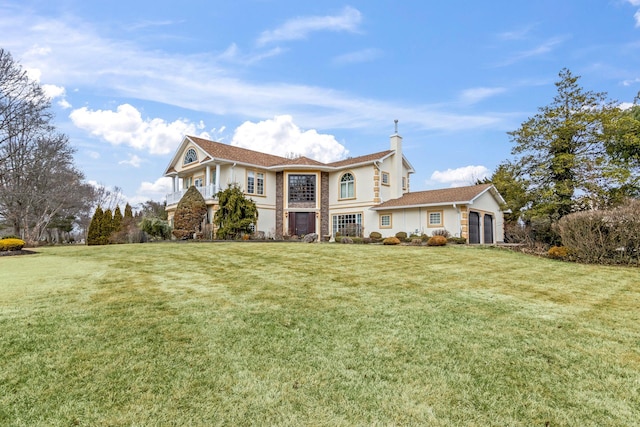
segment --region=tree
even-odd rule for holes
[[[140,216],[144,218],[157,218],[163,220],[167,220],[166,201],[159,202],[152,200],[147,201],[142,203],[140,207]]]
[[[529,203],[529,197],[527,193],[528,182],[519,176],[519,171],[517,167],[509,162],[505,162],[497,167],[491,177],[477,181],[477,184],[489,183],[493,184],[505,201],[506,205],[501,207],[504,212],[504,221],[508,224],[515,224],[522,218],[523,210]]]
[[[224,239],[233,239],[238,238],[243,234],[251,234],[253,226],[257,223],[258,215],[258,211],[255,203],[253,200],[245,198],[243,193],[239,186],[235,185],[229,185],[228,189],[218,192],[217,196],[219,203],[219,207],[214,216],[214,223],[218,227],[217,234],[217,238]]]
[[[515,144],[512,153],[517,156],[517,166],[519,173],[530,182],[528,189],[530,204],[527,211],[528,218],[541,217],[554,221],[574,211],[607,207],[621,198],[619,192],[633,190],[634,185],[625,169],[625,163],[614,162],[607,149],[614,123],[620,115],[619,103],[607,99],[607,94],[586,91],[578,85],[579,76],[574,76],[567,68],[559,73],[560,80],[556,83],[557,93],[550,105],[540,108],[538,114],[524,122],[519,129],[508,133]]]
[[[188,239],[192,238],[194,233],[201,231],[201,226],[207,214],[207,209],[205,200],[195,186],[191,186],[183,196],[177,205],[174,217],[174,226],[173,235],[179,239]]]
[[[101,225],[101,244],[109,244],[109,239],[114,231],[113,222],[113,215],[111,209],[106,209],[103,214]]]
[[[123,221],[123,216],[118,205],[116,208],[113,214],[113,219],[112,223],[113,229],[114,232],[118,232],[121,230]]]
[[[129,220],[133,219],[133,216],[132,209],[129,203],[126,203],[124,214],[124,218],[125,220],[129,219]]]
[[[38,84],[30,80],[23,69],[14,61],[9,53],[0,48],[0,218],[13,228],[13,232],[27,242],[33,243],[43,239],[51,222],[60,217],[77,217],[88,208],[90,202],[86,196],[93,191],[83,182],[84,176],[73,164],[74,151],[65,135],[56,132],[52,122],[53,117],[50,111],[50,102]]]
[[[102,237],[101,225],[103,216],[103,212],[100,206],[98,206],[95,211],[88,229],[87,238],[87,245],[98,245],[102,244],[101,235]]]

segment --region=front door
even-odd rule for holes
[[[469,244],[480,244],[480,218],[479,213],[475,212],[469,212]]]
[[[303,236],[307,234],[315,232],[315,212],[289,212],[289,235]]]

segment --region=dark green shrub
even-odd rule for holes
[[[0,251],[18,251],[22,249],[26,243],[22,240],[17,238],[8,238],[4,237],[6,238],[0,239]]]
[[[395,237],[399,239],[402,243],[403,242],[407,241],[407,233],[405,232],[399,232],[395,234]]]
[[[375,241],[383,239],[381,233],[377,232],[371,232],[369,236],[371,239]]]
[[[207,208],[204,198],[195,186],[191,186],[178,203],[174,217],[174,226],[173,235],[179,239],[189,239],[193,238],[194,233],[199,232],[207,213]]]
[[[87,236],[87,245],[99,245],[103,244],[101,239],[102,231],[102,224],[103,212],[100,206],[98,206],[95,211],[89,226]]]
[[[363,238],[359,237],[353,237],[352,239],[354,244],[363,244],[364,242],[363,243]]]
[[[447,240],[444,236],[438,235],[435,236],[432,236],[427,242],[428,247],[429,246],[443,246],[447,244]]]
[[[388,237],[383,240],[383,244],[386,245],[397,245],[401,243],[400,239],[396,237]]]
[[[467,242],[466,238],[462,237],[449,237],[447,240],[448,243],[457,244],[466,244]]]

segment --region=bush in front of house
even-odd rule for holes
[[[377,232],[371,232],[369,236],[369,237],[372,241],[377,243],[378,242],[382,241],[382,237],[381,233]]]
[[[395,237],[401,241],[399,242],[404,242],[408,241],[408,237],[406,232],[399,232],[395,234]]]
[[[568,248],[567,248],[563,246],[552,246],[548,251],[548,257],[554,259],[558,259],[563,260],[568,258],[569,252]]]
[[[21,250],[25,246],[25,242],[21,239],[10,237],[12,238],[6,238],[0,239],[0,251],[17,251]]]
[[[449,231],[445,229],[437,229],[432,232],[432,236],[441,236],[445,237],[445,239],[449,238],[451,236]]]
[[[445,246],[447,243],[447,238],[441,235],[435,235],[428,239],[427,244],[429,246]]]
[[[462,237],[450,237],[446,239],[448,243],[457,244],[466,244],[467,242],[466,238]]]
[[[401,243],[400,239],[396,237],[388,237],[383,240],[383,244],[386,245],[397,245]]]
[[[341,238],[340,242],[344,244],[352,244],[354,243],[354,239],[350,237],[346,236]]]
[[[178,203],[174,217],[174,229],[172,233],[177,239],[191,239],[196,232],[200,231],[201,226],[206,216],[207,212],[206,202],[201,194],[195,186],[191,186],[183,196]]]

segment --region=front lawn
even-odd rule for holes
[[[499,249],[463,246],[431,247],[282,243],[170,243],[158,244],[39,248],[36,255],[0,257],[0,426],[110,426],[311,425],[546,426],[630,426],[640,421],[640,269],[592,266],[541,259]]]

